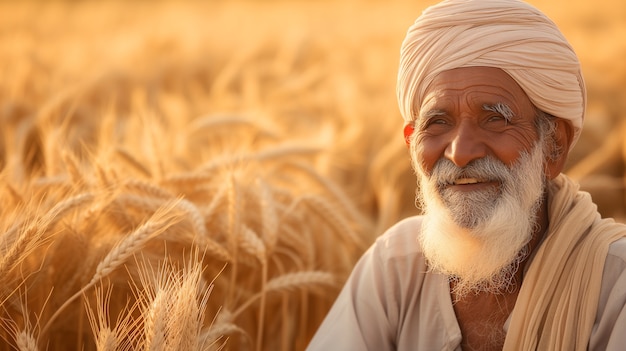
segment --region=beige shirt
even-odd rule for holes
[[[386,351],[393,350],[460,350],[461,334],[455,315],[449,291],[448,282],[445,276],[428,272],[417,242],[417,235],[421,222],[420,216],[405,219],[388,230],[366,252],[356,266],[330,311],[307,348],[311,351],[358,350]],[[599,302],[588,350],[626,350],[626,239],[620,239],[611,245],[605,262]],[[502,329],[507,330],[508,320]]]

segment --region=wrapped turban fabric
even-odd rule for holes
[[[510,75],[522,88],[537,108],[556,117],[569,120],[574,129],[573,145],[580,135],[586,104],[586,90],[578,59],[573,49],[553,22],[537,9],[526,3],[515,0],[448,0],[426,9],[410,28],[402,44],[397,86],[397,95],[400,111],[407,124],[415,119],[426,89],[436,75],[443,71],[461,67],[484,66],[500,68]]]

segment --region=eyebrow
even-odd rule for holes
[[[494,104],[483,104],[482,109],[486,111],[489,111],[498,113],[504,117],[507,121],[511,121],[514,116],[515,118],[515,114],[507,103],[498,102]]]
[[[438,109],[432,109],[430,110],[429,110],[422,112],[419,113],[419,117],[420,119],[424,119],[426,120],[433,117],[441,116],[446,114],[445,111]]]

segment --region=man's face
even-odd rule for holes
[[[524,246],[531,240],[542,198],[545,177],[543,145],[535,126],[535,111],[530,101],[518,85],[505,73],[499,69],[477,67],[457,69],[441,73],[429,87],[416,124],[411,153],[420,184],[421,198],[425,216],[420,237],[423,252],[433,269],[457,278],[457,286],[464,291],[487,289],[498,290],[506,286],[524,252]]]
[[[415,140],[417,160],[426,174],[430,173],[438,160],[447,158],[459,167],[464,167],[475,160],[490,156],[509,166],[513,165],[523,151],[530,152],[539,137],[535,125],[535,111],[531,102],[525,93],[511,77],[500,69],[485,67],[469,67],[450,70],[438,74],[426,90],[425,97],[419,109],[419,115],[415,123]],[[451,190],[463,192],[499,186],[485,179],[461,179],[447,187]]]

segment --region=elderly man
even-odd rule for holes
[[[397,91],[400,109],[405,121],[404,133],[420,189],[418,196],[424,215],[405,219],[385,232],[362,257],[326,318],[309,345],[309,350],[622,350],[626,349],[626,226],[601,218],[589,195],[561,173],[568,154],[581,132],[585,107],[585,86],[576,54],[552,21],[532,6],[517,0],[448,0],[427,9],[410,28],[402,46]]]

